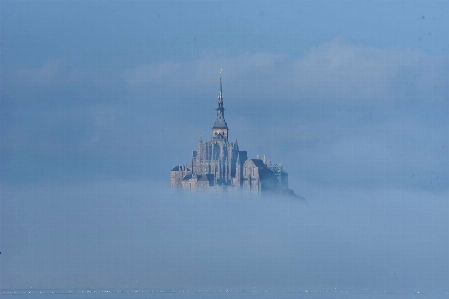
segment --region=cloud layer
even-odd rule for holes
[[[448,120],[449,106],[446,100],[449,74],[447,58],[423,53],[419,49],[373,47],[351,44],[340,37],[312,48],[300,56],[259,52],[233,53],[218,50],[204,52],[189,62],[168,61],[120,68],[112,73],[100,66],[94,69],[78,68],[59,59],[48,60],[35,68],[6,69],[14,74],[5,83],[3,107],[11,112],[2,119],[3,152],[11,156],[13,162],[37,154],[53,166],[55,156],[78,164],[82,173],[110,174],[113,160],[114,176],[156,176],[177,164],[187,161],[200,133],[206,136],[213,121],[220,67],[224,70],[223,77],[226,117],[231,129],[231,138],[239,140],[242,147],[252,156],[266,154],[275,162],[283,162],[291,177],[291,185],[306,192],[305,185],[362,186],[373,188],[394,187],[440,191],[449,187],[448,159]],[[25,164],[8,162],[12,175],[3,178],[24,177]],[[41,171],[42,176],[60,173],[71,176],[70,168]],[[32,90],[35,96],[24,96]],[[94,170],[90,161],[97,161]]]
[[[233,54],[222,51],[205,52],[191,62],[177,63],[169,61],[152,65],[139,66],[126,70],[124,77],[129,87],[133,90],[138,86],[142,87],[165,76],[164,83],[176,83],[179,88],[203,90],[208,87],[216,85],[219,70],[223,68],[228,90],[232,91],[233,97],[252,102],[262,99],[266,101],[283,100],[294,100],[306,102],[320,100],[333,100],[342,103],[370,105],[388,105],[405,96],[424,101],[442,97],[447,94],[449,61],[444,56],[432,56],[417,49],[403,48],[379,48],[352,44],[341,38],[336,38],[328,42],[312,48],[304,54],[295,55],[275,54],[264,52]]]
[[[175,287],[198,288],[261,288],[306,289],[337,288],[400,291],[418,290],[427,292],[445,290],[449,281],[449,268],[448,209],[447,194],[435,195],[397,190],[387,190],[369,193],[362,191],[323,192],[306,205],[289,198],[254,198],[190,195],[182,196],[167,192],[166,188],[154,183],[117,181],[105,181],[101,183],[59,186],[45,185],[18,190],[13,187],[3,188],[2,195],[10,199],[2,202],[1,217],[2,237],[2,284],[4,288],[33,287],[72,288],[109,287],[113,285],[118,288],[166,288]]]

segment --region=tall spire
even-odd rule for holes
[[[221,102],[223,100],[222,91],[222,83],[221,79],[222,69],[220,69],[220,90],[219,97],[221,97]]]
[[[216,110],[217,110],[217,117],[213,128],[215,128],[228,129],[227,124],[224,118],[224,112],[223,101],[222,84],[221,77],[222,69],[220,69],[220,90],[218,96],[218,106]]]
[[[212,129],[212,139],[215,140],[222,140],[227,141],[228,139],[228,130],[227,124],[224,117],[224,112],[223,101],[222,84],[221,77],[222,69],[220,69],[220,88],[218,96],[218,107],[216,108],[217,112],[217,116],[216,120]]]
[[[222,81],[221,79],[222,69],[220,69],[220,89],[218,97],[218,106],[217,111],[221,111],[224,119],[223,97],[222,88]],[[218,115],[217,116],[218,118]]]

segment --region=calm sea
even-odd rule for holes
[[[423,299],[430,299],[449,298],[449,293],[423,293],[418,291],[404,292],[349,291],[327,290],[303,290],[299,291],[293,290],[191,290],[181,289],[137,290],[38,290],[35,289],[31,290],[1,290],[0,294],[3,298],[26,299],[39,299],[43,298],[60,299],[142,299],[146,298],[151,299],[172,299],[177,298],[186,299],[221,298],[225,299],[256,298],[275,298],[284,299],[303,298],[308,299],[353,298],[367,299],[382,298],[400,299],[404,298]]]

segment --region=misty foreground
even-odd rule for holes
[[[0,269],[2,294],[8,289],[44,289],[78,291],[75,297],[104,298],[260,298],[274,296],[278,298],[377,298],[385,293],[394,298],[446,298],[449,284],[449,206],[446,195],[388,190],[361,193],[356,191],[310,192],[306,196],[308,205],[289,197],[253,198],[171,193],[159,184],[114,181],[110,182],[59,186],[52,185],[23,187],[3,186],[1,206],[1,265]],[[38,297],[35,292],[19,295],[29,298]],[[146,290],[137,293],[128,290]],[[66,296],[61,293],[51,297]],[[115,290],[108,293],[99,290]],[[90,293],[80,291],[97,290]]]

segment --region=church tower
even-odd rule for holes
[[[228,130],[227,124],[224,117],[224,113],[223,100],[222,87],[221,76],[222,70],[220,70],[220,90],[218,95],[218,99],[217,116],[216,120],[212,129],[212,140],[222,140],[226,142],[228,141],[228,134],[229,128]]]
[[[233,192],[238,190],[243,191],[247,190],[252,194],[260,195],[263,192],[269,191],[281,194],[295,194],[292,190],[288,189],[287,173],[278,165],[273,165],[265,159],[248,159],[247,151],[240,151],[238,142],[229,141],[228,128],[224,115],[224,110],[221,74],[223,70],[220,70],[220,87],[218,95],[218,103],[216,120],[212,128],[212,135],[210,140],[205,140],[200,136],[196,150],[193,150],[191,160],[189,166],[185,165],[179,165],[174,167],[170,173],[170,184],[173,189],[192,191],[197,190],[205,190],[210,188],[215,192],[220,191]]]

